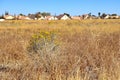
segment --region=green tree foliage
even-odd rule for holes
[[[9,12],[5,12],[5,15],[9,15]]]
[[[91,13],[87,14],[90,16],[91,16]]]
[[[19,15],[22,16],[26,16],[24,14],[20,13]]]
[[[45,17],[45,16],[49,16],[52,15],[48,12],[42,12],[41,15]]]
[[[99,18],[101,15],[101,13],[99,11],[98,14]]]
[[[101,15],[102,20],[103,19],[107,16],[104,12],[102,15]]]
[[[0,15],[0,19],[4,19],[4,17],[3,13],[1,17]]]
[[[117,14],[111,14],[111,16],[117,16]]]
[[[38,18],[36,19],[41,18],[41,12],[37,12],[35,15],[35,17]]]

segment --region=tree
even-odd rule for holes
[[[117,14],[113,14],[110,16],[117,16]]]
[[[1,17],[0,15],[0,19],[4,19],[4,17],[3,13]]]
[[[103,19],[107,16],[104,12],[102,15],[101,15],[102,20]]]
[[[91,13],[87,14],[90,16],[91,16]]]
[[[26,16],[24,14],[20,13],[19,15],[22,16]]]
[[[27,15],[30,16],[32,14],[30,13]]]
[[[98,11],[98,17],[102,16],[101,15],[100,11],[99,13]]]
[[[41,14],[41,12],[37,12],[36,14]]]
[[[47,12],[44,12],[40,14],[45,17],[46,16],[50,16],[51,14]]]
[[[5,12],[5,15],[9,15],[9,12]]]
[[[37,12],[35,15],[35,16],[38,20],[41,16],[41,12]]]

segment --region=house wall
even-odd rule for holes
[[[0,23],[1,22],[5,21],[5,19],[0,19]]]
[[[72,19],[75,20],[81,20],[81,17],[77,16],[72,16]]]
[[[39,20],[45,20],[45,17],[41,16],[42,17],[37,19]]]
[[[51,17],[47,20],[59,20],[57,18],[52,16],[53,17]]]
[[[107,19],[119,19],[119,16],[112,16],[108,15],[104,18]]]
[[[25,17],[25,20],[32,20],[28,17]]]
[[[10,19],[10,20],[15,18],[12,16],[8,16],[4,18],[6,19]]]
[[[66,15],[65,15],[60,19],[63,20],[70,20],[70,18]]]

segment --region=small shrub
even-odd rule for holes
[[[28,51],[30,55],[30,59],[33,59],[31,60],[35,63],[34,64],[36,67],[37,69],[38,67],[41,68],[44,72],[48,73],[52,71],[54,71],[53,68],[56,64],[57,59],[58,57],[59,49],[59,45],[57,41],[56,34],[57,33],[50,31],[52,32],[40,32],[37,34],[33,35],[29,43],[28,50]]]
[[[40,32],[37,34],[33,35],[29,43],[30,43],[28,49],[29,52],[36,53],[42,53],[43,51],[50,52],[55,51],[57,49],[58,45],[56,38],[56,36],[55,32],[51,32],[53,31],[49,32]]]

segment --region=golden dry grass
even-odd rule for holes
[[[120,80],[120,20],[87,20],[77,21],[78,20],[61,21],[13,21],[15,20],[11,21],[0,22],[0,80]],[[51,53],[45,53],[44,56],[40,57],[40,55],[36,54],[30,54],[27,50],[28,45],[32,35],[33,35],[40,32],[41,31],[53,31],[57,32],[57,37],[60,44],[60,48],[55,54]]]

